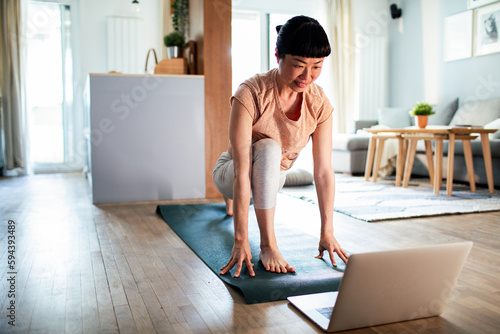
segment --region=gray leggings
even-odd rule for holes
[[[263,139],[256,142],[252,145],[253,158],[252,165],[252,177],[251,181],[253,202],[256,209],[269,209],[275,207],[277,194],[284,184],[286,176],[286,171],[280,171],[281,153],[281,148],[277,142],[272,139]],[[213,178],[215,185],[222,195],[233,200],[234,169],[232,156],[227,152],[223,152],[218,160],[213,170]]]

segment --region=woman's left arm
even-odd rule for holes
[[[322,258],[324,250],[328,251],[332,265],[336,266],[336,262],[334,258],[334,251],[345,262],[347,262],[348,256],[334,237],[333,224],[334,199],[335,193],[335,175],[332,166],[331,158],[332,156],[332,117],[329,117],[326,121],[317,126],[315,131],[312,135],[314,170],[314,179],[317,193],[321,219],[321,235],[319,245],[319,254],[316,258]]]

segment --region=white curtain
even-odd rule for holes
[[[22,67],[23,69],[23,44],[22,11],[25,1],[13,0],[2,0],[0,3],[0,31],[1,53],[0,52],[2,73],[1,83],[2,105],[2,132],[4,143],[5,170],[7,175],[27,172],[26,131],[26,124],[24,108]]]
[[[333,133],[345,133],[348,128],[348,124],[352,123],[355,118],[355,67],[355,42],[351,11],[351,0],[326,0],[327,6],[327,30],[332,48],[332,56],[327,58],[332,62],[333,92],[333,105],[335,109],[334,114]]]

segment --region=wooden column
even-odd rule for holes
[[[204,0],[203,14],[204,26],[204,64],[205,86],[205,155],[206,197],[211,198],[221,197],[213,182],[212,174],[213,167],[222,152],[226,151],[229,139],[228,133],[230,109],[229,100],[232,88],[231,49],[231,0]]]

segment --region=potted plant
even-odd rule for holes
[[[419,102],[417,103],[416,103],[413,109],[409,112],[411,116],[415,116],[416,118],[416,123],[419,128],[424,128],[427,126],[428,122],[428,116],[436,114],[435,113],[435,112],[430,104],[429,104],[425,102]]]
[[[172,16],[172,23],[174,30],[184,36],[186,35],[189,23],[189,17],[188,0],[176,0],[171,4]]]
[[[188,0],[176,0],[171,4],[172,16],[172,23],[174,31],[164,37],[164,43],[167,48],[168,58],[178,58],[182,57],[182,48],[185,43],[185,38],[187,31],[189,16],[188,4]]]
[[[181,49],[185,42],[185,39],[183,35],[176,31],[174,31],[164,37],[164,43],[167,48],[168,54],[168,58],[176,58],[181,57]]]

